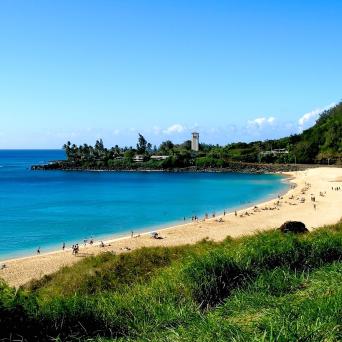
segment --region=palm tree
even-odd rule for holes
[[[69,140],[67,143],[63,145],[63,148],[66,154],[67,158],[67,160],[70,160],[71,158],[71,153],[70,155],[71,149],[71,143]]]

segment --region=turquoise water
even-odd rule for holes
[[[65,158],[63,150],[0,150],[0,259],[34,253],[39,245],[43,252],[60,246],[64,240],[69,245],[92,236],[98,238],[115,235],[123,235],[131,231],[147,230],[183,221],[184,216],[188,221],[193,215],[202,216],[206,213],[220,212],[224,209],[230,210],[274,196],[286,189],[287,185],[280,176],[225,173],[171,173],[149,172],[74,172],[52,171],[30,171],[30,165]]]

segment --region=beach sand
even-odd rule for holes
[[[336,191],[331,188],[342,187],[342,168],[330,167],[323,167],[302,171],[283,173],[289,177],[289,183],[296,186],[280,197],[257,205],[257,208],[252,207],[239,210],[236,217],[234,212],[205,220],[201,218],[197,221],[159,230],[157,230],[162,239],[154,239],[148,232],[137,237],[129,237],[104,241],[107,247],[100,247],[98,242],[91,246],[80,246],[80,252],[77,257],[72,254],[71,249],[4,261],[6,268],[0,270],[0,277],[13,286],[17,287],[33,279],[38,279],[45,275],[55,272],[64,266],[71,265],[90,255],[95,255],[105,251],[112,251],[116,253],[126,253],[137,248],[155,246],[171,246],[195,243],[206,238],[216,241],[222,240],[228,236],[237,237],[254,233],[258,231],[273,229],[278,227],[287,220],[295,220],[302,221],[310,231],[321,226],[338,222],[342,217],[342,190]],[[315,196],[315,203],[310,197]]]

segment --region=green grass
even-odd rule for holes
[[[305,235],[282,234],[278,231],[269,232],[234,240],[227,239],[221,243],[203,241],[195,245],[169,248],[145,248],[122,255],[105,254],[86,259],[71,267],[67,267],[52,275],[30,283],[16,291],[3,283],[0,288],[0,339],[18,338],[32,341],[142,341],[342,341],[342,222]]]

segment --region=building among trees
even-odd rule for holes
[[[192,135],[191,146],[191,150],[198,152],[199,150],[199,133],[195,132],[193,132]]]

